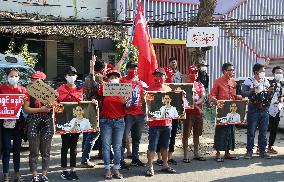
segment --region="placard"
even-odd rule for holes
[[[132,97],[132,85],[129,83],[104,83],[103,86],[103,96],[117,96],[128,97]]]
[[[27,92],[33,97],[37,100],[43,103],[47,101],[50,103],[51,103],[55,102],[59,95],[52,87],[45,83],[41,80],[38,80],[34,82],[27,87]]]
[[[216,110],[216,125],[220,125],[237,124],[246,124],[247,102],[248,101],[240,100],[219,100],[217,101]]]
[[[19,119],[20,114],[23,102],[23,100],[25,96],[24,94],[0,94],[0,119]]]
[[[187,37],[187,42],[186,47],[200,47],[217,46],[218,44],[219,32],[219,28],[217,27],[190,27],[188,28]]]
[[[94,132],[98,130],[99,124],[98,120],[99,112],[97,104],[90,101],[83,101],[79,103],[73,102],[62,102],[54,108],[54,124],[55,132],[56,134],[73,133],[90,132]]]
[[[193,97],[194,87],[193,83],[166,83],[171,89],[175,91],[178,90],[183,90],[186,94],[186,101],[187,99],[186,109],[194,109],[194,99]]]
[[[184,100],[184,92],[182,91],[161,92],[155,91],[147,91],[145,95],[146,109],[146,113],[147,121],[158,120],[167,118],[174,119],[185,119],[186,117],[185,113]]]

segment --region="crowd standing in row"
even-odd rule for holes
[[[114,67],[96,59],[90,60],[90,75],[86,78],[84,87],[76,86],[77,70],[73,67],[67,67],[65,74],[66,84],[62,84],[56,91],[60,94],[56,102],[78,102],[85,100],[97,102],[100,110],[99,129],[95,132],[83,133],[81,167],[93,168],[94,164],[90,160],[90,153],[95,143],[99,146],[103,159],[106,179],[122,179],[123,175],[119,172],[120,168],[130,168],[123,158],[129,135],[132,139],[132,166],[146,166],[146,176],[154,176],[153,164],[156,153],[158,154],[157,164],[162,166],[161,171],[167,173],[177,173],[169,164],[177,165],[177,161],[173,157],[175,142],[179,121],[171,118],[167,118],[149,122],[145,121],[145,113],[143,108],[145,91],[163,91],[168,92],[172,89],[164,83],[194,83],[194,109],[186,109],[186,118],[183,122],[183,136],[182,140],[184,153],[183,163],[189,163],[188,141],[191,131],[193,132],[194,160],[205,161],[204,157],[199,154],[199,138],[202,134],[203,126],[203,117],[204,111],[202,106],[207,96],[209,77],[206,71],[207,64],[203,62],[197,66],[193,65],[188,68],[187,78],[183,81],[181,73],[177,70],[177,61],[174,57],[169,59],[169,67],[156,69],[153,73],[153,83],[148,86],[138,78],[137,69],[137,64],[130,60],[126,65],[126,76],[122,76],[119,71],[127,53],[125,53],[119,63]],[[252,158],[252,150],[254,146],[255,129],[259,127],[258,152],[261,158],[271,158],[266,151],[267,140],[266,135],[270,119],[270,134],[268,152],[276,155],[277,151],[273,147],[280,118],[279,113],[282,103],[282,88],[279,81],[283,78],[283,71],[281,67],[273,68],[274,80],[270,83],[265,76],[265,66],[256,63],[253,68],[254,75],[246,80],[243,85],[241,95],[236,95],[236,83],[234,79],[234,66],[230,63],[225,63],[222,67],[223,76],[215,80],[209,96],[210,102],[216,104],[218,100],[241,100],[248,96],[249,100],[247,120],[248,124],[247,133],[247,148],[246,159]],[[27,120],[28,127],[27,134],[29,142],[29,164],[32,175],[32,181],[48,181],[47,173],[50,159],[51,142],[54,132],[52,117],[52,103],[41,103],[27,93],[26,89],[18,84],[20,73],[17,69],[7,69],[7,83],[0,86],[0,94],[26,94],[22,109],[28,115]],[[25,120],[22,114],[18,120],[2,120],[1,125],[2,157],[4,181],[9,181],[9,173],[10,149],[13,148],[13,160],[15,175],[15,181],[24,181],[20,174],[20,150],[23,132],[22,124]],[[80,133],[61,134],[62,143],[61,154],[61,178],[68,180],[79,180],[76,170],[77,145]],[[235,125],[228,125],[215,127],[214,148],[216,152],[215,160],[222,163],[225,159],[238,160],[238,156],[234,156],[229,152],[235,150]],[[132,98],[127,98],[116,96],[103,96],[103,83],[132,83]],[[139,146],[145,122],[149,125],[148,136],[149,143],[147,153],[148,163],[143,163],[139,158]],[[45,80],[46,76],[41,72],[36,72],[31,77],[32,82],[38,80]],[[37,163],[40,151],[42,159],[42,175],[38,176]],[[70,170],[67,169],[67,156],[70,151]],[[221,156],[221,151],[225,152],[224,157]],[[271,102],[270,96],[272,92],[273,97]],[[89,118],[94,117],[91,112]],[[13,146],[10,145],[13,138]],[[113,158],[113,166],[110,165]]]

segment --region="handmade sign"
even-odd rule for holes
[[[186,117],[185,113],[184,100],[184,92],[182,91],[161,92],[156,91],[147,91],[145,95],[146,109],[146,113],[147,121],[158,120],[162,120],[166,118],[177,119],[185,119]]]
[[[185,108],[188,109],[193,109],[194,107],[194,99],[193,94],[194,90],[193,83],[167,83],[167,84],[171,89],[175,91],[182,90],[186,93],[186,96],[187,104],[185,104]]]
[[[217,100],[216,111],[216,125],[220,125],[237,124],[246,124],[246,119],[247,105],[247,101],[239,100],[219,100],[218,102]]]
[[[43,103],[45,103],[47,101],[48,103],[52,103],[55,102],[59,95],[52,87],[45,83],[41,80],[37,80],[37,81],[33,83],[27,87],[27,92],[33,97]]]
[[[55,105],[54,112],[54,117],[55,133],[59,134],[70,133],[92,132],[97,131],[98,127],[99,127],[98,122],[99,124],[98,119],[99,113],[97,104],[90,101],[84,101],[79,103],[73,102],[63,102],[56,106]]]
[[[114,96],[131,97],[132,95],[132,85],[127,83],[104,83],[103,86],[103,96]]]
[[[186,47],[200,47],[217,46],[218,44],[219,32],[219,28],[217,27],[190,27],[188,28],[187,37],[187,42]]]
[[[23,101],[23,100],[25,96],[24,94],[0,94],[0,119],[19,119],[20,114]]]

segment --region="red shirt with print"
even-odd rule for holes
[[[0,94],[25,94],[27,98],[28,100],[29,98],[29,96],[27,92],[25,87],[19,85],[15,88],[11,87],[7,84],[2,84],[4,85],[0,85]]]
[[[144,114],[142,107],[142,99],[144,92],[144,91],[141,81],[134,81],[130,79],[126,78],[128,77],[124,77],[121,79],[121,83],[131,83],[132,85],[132,89],[135,89],[137,83],[138,85],[138,86],[140,93],[139,92],[140,96],[139,101],[137,105],[134,105],[130,107],[125,109],[125,113],[131,115],[140,115]]]
[[[148,121],[148,126],[172,126],[172,119],[168,118],[164,118],[166,119],[160,119]],[[152,84],[152,86],[151,84],[147,90],[148,91],[171,91],[171,88],[169,86],[165,85],[162,88],[162,85]]]
[[[59,97],[57,99],[58,102],[79,102],[83,100],[83,88],[80,88],[76,87],[72,88],[68,86],[66,85],[68,84],[63,84],[56,90],[59,94]]]
[[[204,93],[204,87],[202,83],[198,82],[194,82],[195,93],[194,98],[195,102],[199,100],[202,96]],[[200,115],[200,113],[199,109],[195,108],[193,109],[186,109],[186,114],[199,115]],[[202,109],[202,104],[200,104],[196,106],[200,108],[201,111]]]
[[[124,105],[125,103],[123,98],[119,96],[103,96],[103,84],[102,86],[101,84],[99,90],[98,94],[104,97],[103,98],[102,107],[102,109],[100,115],[102,117],[109,119],[115,119],[122,118],[125,116],[125,112]]]

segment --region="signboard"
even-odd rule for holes
[[[220,125],[237,124],[246,124],[247,103],[247,101],[239,100],[219,100],[217,101],[216,110],[216,125]]]
[[[182,90],[186,93],[186,101],[187,99],[186,109],[194,109],[194,100],[193,96],[194,88],[193,83],[167,83],[167,84],[171,89],[175,91]]]
[[[41,80],[37,80],[37,81],[33,83],[27,87],[27,91],[29,94],[30,95],[41,102],[44,103],[47,101],[50,103],[51,103],[55,102],[59,95],[53,88],[45,83]]]
[[[129,83],[104,83],[103,86],[103,96],[117,96],[128,97],[132,97],[132,85]]]
[[[23,100],[25,96],[24,94],[0,94],[0,119],[19,119],[20,114],[22,105],[23,104]]]
[[[147,91],[145,95],[146,107],[146,113],[147,121],[157,120],[161,119],[161,120],[166,118],[177,119],[185,119],[186,117],[185,113],[184,100],[184,93],[183,91],[179,91],[163,92]]]
[[[79,103],[73,102],[63,102],[58,105],[54,108],[54,117],[55,133],[59,134],[70,133],[92,132],[97,131],[99,125],[98,119],[99,113],[97,104],[90,101],[83,101]]]
[[[217,46],[218,44],[219,32],[219,28],[217,27],[190,27],[188,28],[187,37],[187,42],[186,47],[200,47]]]

